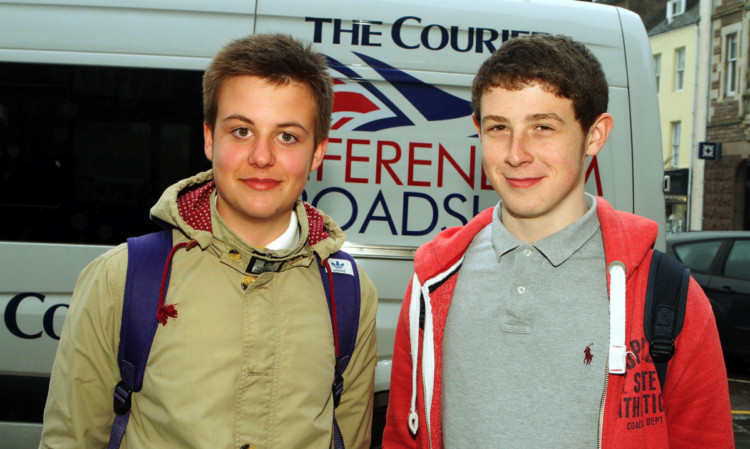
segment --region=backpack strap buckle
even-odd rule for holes
[[[131,402],[132,390],[126,382],[120,381],[116,386],[114,392],[114,410],[117,415],[125,415],[130,411],[131,407]]]
[[[348,362],[349,356],[345,356],[343,357],[339,357],[336,364],[334,377],[334,381],[332,385],[332,389],[334,402],[334,408],[337,408],[340,402],[343,391],[344,384],[343,373]]]
[[[668,337],[655,337],[650,345],[650,352],[653,362],[658,363],[669,361],[675,352],[674,340]]]

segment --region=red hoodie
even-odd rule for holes
[[[615,210],[603,198],[597,198],[597,213],[602,232],[607,268],[619,261],[625,268],[625,283],[610,282],[616,275],[607,270],[611,303],[615,302],[613,288],[620,290],[625,303],[624,332],[627,355],[624,373],[617,374],[611,369],[607,378],[606,393],[599,429],[591,429],[599,434],[599,448],[701,448],[722,449],[735,447],[726,372],[712,309],[700,286],[691,277],[683,329],[675,342],[676,351],[669,365],[664,389],[660,386],[643,331],[644,300],[653,245],[657,235],[657,224],[650,220]],[[383,448],[442,448],[441,411],[442,342],[444,328],[458,272],[466,250],[475,235],[492,221],[493,208],[479,214],[465,226],[445,230],[417,251],[414,263],[415,273],[405,295],[396,331],[389,399]]]

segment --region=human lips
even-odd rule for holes
[[[533,177],[525,178],[510,178],[506,177],[506,180],[511,187],[516,188],[527,188],[531,187],[535,185],[542,180],[542,177],[538,177],[532,178]]]
[[[249,187],[254,190],[261,191],[267,191],[272,189],[279,185],[280,181],[274,179],[268,178],[261,178],[254,177],[242,179],[242,182]]]

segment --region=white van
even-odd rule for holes
[[[588,45],[603,64],[610,86],[610,109],[616,124],[606,148],[587,167],[587,191],[606,197],[616,207],[664,222],[660,136],[656,91],[647,36],[639,17],[629,11],[592,3],[552,0],[399,1],[241,0],[17,0],[0,2],[0,281],[0,436],[0,448],[36,448],[50,369],[71,293],[80,270],[97,255],[128,237],[157,229],[148,219],[148,211],[166,185],[209,166],[202,152],[201,75],[214,53],[229,40],[256,32],[284,32],[312,42],[328,57],[336,89],[333,129],[324,165],[311,178],[303,198],[331,214],[346,231],[350,250],[375,282],[379,292],[377,394],[373,445],[379,442],[387,396],[395,323],[416,247],[446,227],[460,225],[498,200],[482,173],[479,143],[471,120],[470,85],[480,63],[510,37],[536,33],[566,34]]]

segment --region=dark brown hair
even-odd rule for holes
[[[511,90],[519,90],[533,83],[539,83],[542,88],[560,97],[570,99],[573,104],[574,113],[584,132],[588,132],[598,116],[607,111],[608,101],[608,86],[601,65],[594,55],[583,45],[566,36],[558,35],[539,34],[514,38],[505,43],[481,65],[472,85],[472,106],[477,120],[481,121],[480,99],[483,94],[495,87]]]

